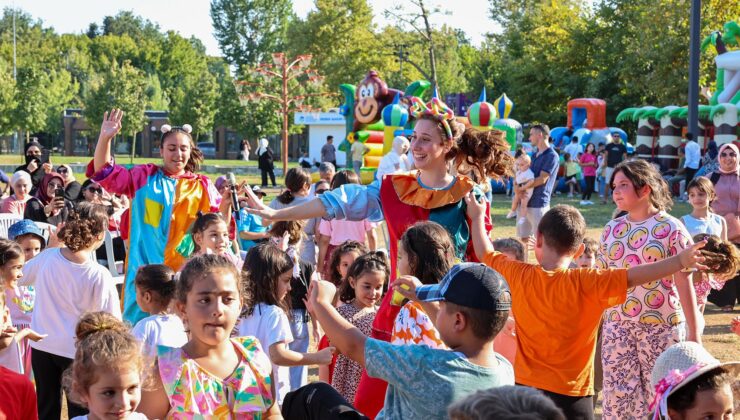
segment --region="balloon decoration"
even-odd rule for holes
[[[486,101],[486,91],[484,86],[478,101],[474,103],[469,107],[466,115],[471,125],[477,129],[484,131],[490,130],[494,122],[498,118],[497,115],[496,108],[491,104]]]
[[[508,97],[504,92],[499,98],[494,101],[494,105],[496,108],[501,119],[508,119],[510,114],[514,108],[514,104]]]

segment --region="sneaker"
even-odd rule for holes
[[[588,200],[587,203],[587,205],[593,205],[596,204],[592,201]]]
[[[526,218],[523,217],[518,219],[517,224],[520,225],[524,224],[526,222]]]
[[[511,211],[507,214],[506,218],[509,219],[515,218],[517,214],[515,211]]]
[[[585,206],[589,204],[589,202],[584,200],[581,200],[580,203],[581,206]]]

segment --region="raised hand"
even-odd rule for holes
[[[312,281],[309,287],[308,293],[309,297],[308,301],[310,304],[312,313],[315,305],[319,302],[326,304],[331,305],[337,290],[335,285],[327,281],[321,280],[319,281]]]
[[[99,140],[107,141],[115,137],[120,131],[122,126],[121,123],[123,115],[123,110],[113,108],[109,113],[105,112],[102,124],[100,130]]]
[[[33,160],[27,164],[27,168],[30,173],[31,173],[35,172],[38,168],[39,167],[37,161],[35,160]]]
[[[42,167],[45,173],[48,174],[52,172],[53,168],[53,167],[52,163],[48,162],[42,165]]]
[[[485,211],[486,205],[485,198],[481,197],[477,199],[471,190],[464,198],[466,205],[467,210],[466,211],[467,216],[472,220],[476,220],[483,219]]]
[[[405,298],[413,301],[417,300],[416,292],[416,288],[422,285],[421,281],[417,278],[412,276],[399,276],[391,285],[394,291],[399,293]]]
[[[704,262],[705,258],[702,254],[700,250],[706,245],[707,241],[703,240],[694,244],[690,247],[684,250],[678,255],[682,266],[684,267],[684,271],[699,270],[707,270],[710,268],[700,263]]]

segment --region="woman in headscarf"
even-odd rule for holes
[[[10,182],[13,192],[10,196],[4,199],[0,205],[0,213],[11,213],[23,217],[25,211],[26,203],[31,197],[30,192],[32,188],[32,183],[30,175],[24,171],[18,171],[13,174]]]
[[[261,171],[262,181],[262,188],[267,187],[267,177],[269,173],[273,188],[277,186],[276,185],[274,170],[274,161],[273,152],[268,143],[267,139],[263,138],[259,140],[259,148],[257,149],[258,161],[258,166]]]
[[[64,189],[64,179],[59,173],[51,172],[43,177],[40,183],[35,196],[27,202],[24,214],[24,218],[39,222],[48,223],[56,226],[66,221],[69,211],[74,208],[72,203],[64,198],[64,194],[58,195],[57,191]]]
[[[25,154],[25,164],[16,168],[14,172],[21,171],[27,172],[31,177],[32,185],[31,194],[36,194],[38,187],[45,175],[51,173],[53,168],[51,162],[42,163],[42,157],[44,149],[40,143],[36,141],[31,141],[25,145],[24,156]]]
[[[712,173],[710,179],[715,187],[716,198],[711,204],[714,212],[723,216],[727,223],[727,239],[740,248],[740,164],[738,147],[730,143],[725,143],[719,149],[719,166],[718,171]],[[726,282],[722,290],[711,290],[708,300],[728,312],[733,310],[735,303],[740,300],[740,275]]]
[[[410,167],[406,153],[411,145],[405,136],[397,136],[393,139],[392,148],[380,161],[376,174],[376,179],[382,180],[384,175],[399,172],[404,172],[409,171]]]
[[[63,164],[58,166],[57,171],[64,179],[65,187],[65,198],[73,202],[77,202],[81,194],[82,186],[76,179],[70,165]]]

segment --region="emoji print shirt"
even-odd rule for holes
[[[665,212],[661,211],[642,222],[633,222],[625,215],[609,222],[602,233],[597,264],[597,268],[628,268],[651,263],[676,255],[693,243],[683,223]],[[606,310],[607,319],[611,321],[632,321],[653,324],[665,324],[676,325],[685,321],[672,276],[629,289],[626,301],[620,305],[614,306]]]

